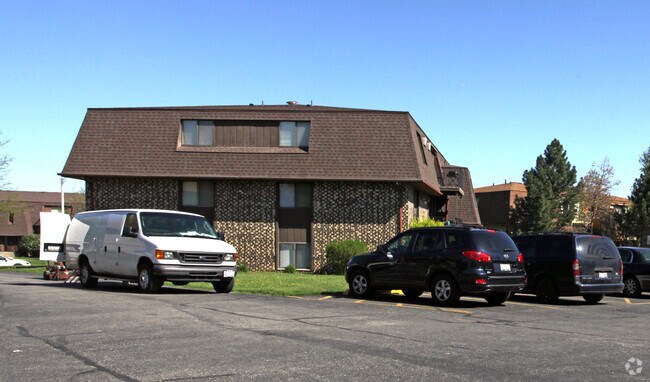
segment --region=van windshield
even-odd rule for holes
[[[153,212],[143,212],[140,214],[142,229],[142,233],[146,236],[166,236],[189,237],[199,237],[216,239],[217,237],[212,227],[204,217],[180,214]]]

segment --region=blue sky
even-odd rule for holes
[[[10,141],[4,148],[13,158],[9,175],[12,190],[59,191],[59,177],[87,108],[184,105],[278,104],[291,100],[319,105],[409,111],[450,163],[470,167],[475,187],[520,180],[554,137],[560,140],[580,177],[607,156],[620,183],[613,194],[628,197],[633,180],[640,175],[639,157],[650,145],[650,1],[264,1],[0,1],[0,138]],[[65,191],[81,191],[83,182],[67,180]]]

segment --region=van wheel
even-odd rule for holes
[[[152,266],[148,264],[144,264],[139,268],[138,277],[138,288],[141,293],[156,293],[161,287],[164,281],[163,279],[155,275],[154,275]]]
[[[493,293],[486,294],[484,297],[488,304],[492,306],[501,305],[505,303],[507,301],[511,294],[507,292],[491,292]]]
[[[604,296],[604,294],[585,294],[587,295],[583,295],[583,297],[586,302],[590,304],[595,304],[602,300]]]
[[[93,277],[94,273],[87,261],[84,261],[80,266],[80,281],[82,286],[86,288],[92,288],[97,287],[98,279]]]
[[[234,278],[230,278],[225,280],[217,282],[212,283],[213,287],[217,293],[230,293],[234,287]]]
[[[456,304],[460,298],[460,290],[452,276],[447,274],[441,274],[433,282],[431,291],[433,303],[439,306],[451,306]]]
[[[406,289],[402,289],[402,292],[407,298],[412,299],[418,298],[423,292],[423,290],[417,289],[412,289],[408,288]]]
[[[642,292],[640,284],[636,277],[627,277],[624,279],[624,283],[623,294],[628,297],[633,296],[638,296],[642,294]]]
[[[349,291],[352,296],[356,298],[367,298],[371,296],[373,292],[372,286],[369,279],[367,271],[360,270],[354,272],[351,276],[349,284]]]
[[[546,303],[556,303],[559,298],[559,293],[554,281],[548,277],[544,277],[537,282],[536,289],[536,295],[539,302]]]

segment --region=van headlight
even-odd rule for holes
[[[156,249],[155,254],[156,259],[163,260],[169,260],[176,259],[177,257],[175,252]]]
[[[237,257],[237,254],[235,253],[231,254],[225,254],[223,258],[223,261],[236,261]]]

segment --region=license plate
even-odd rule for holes
[[[235,277],[235,271],[233,270],[225,270],[223,273],[223,277]]]
[[[601,278],[607,278],[608,276],[607,272],[598,272],[598,277]]]
[[[509,264],[500,264],[500,270],[503,272],[510,272],[511,270],[511,265]]]

